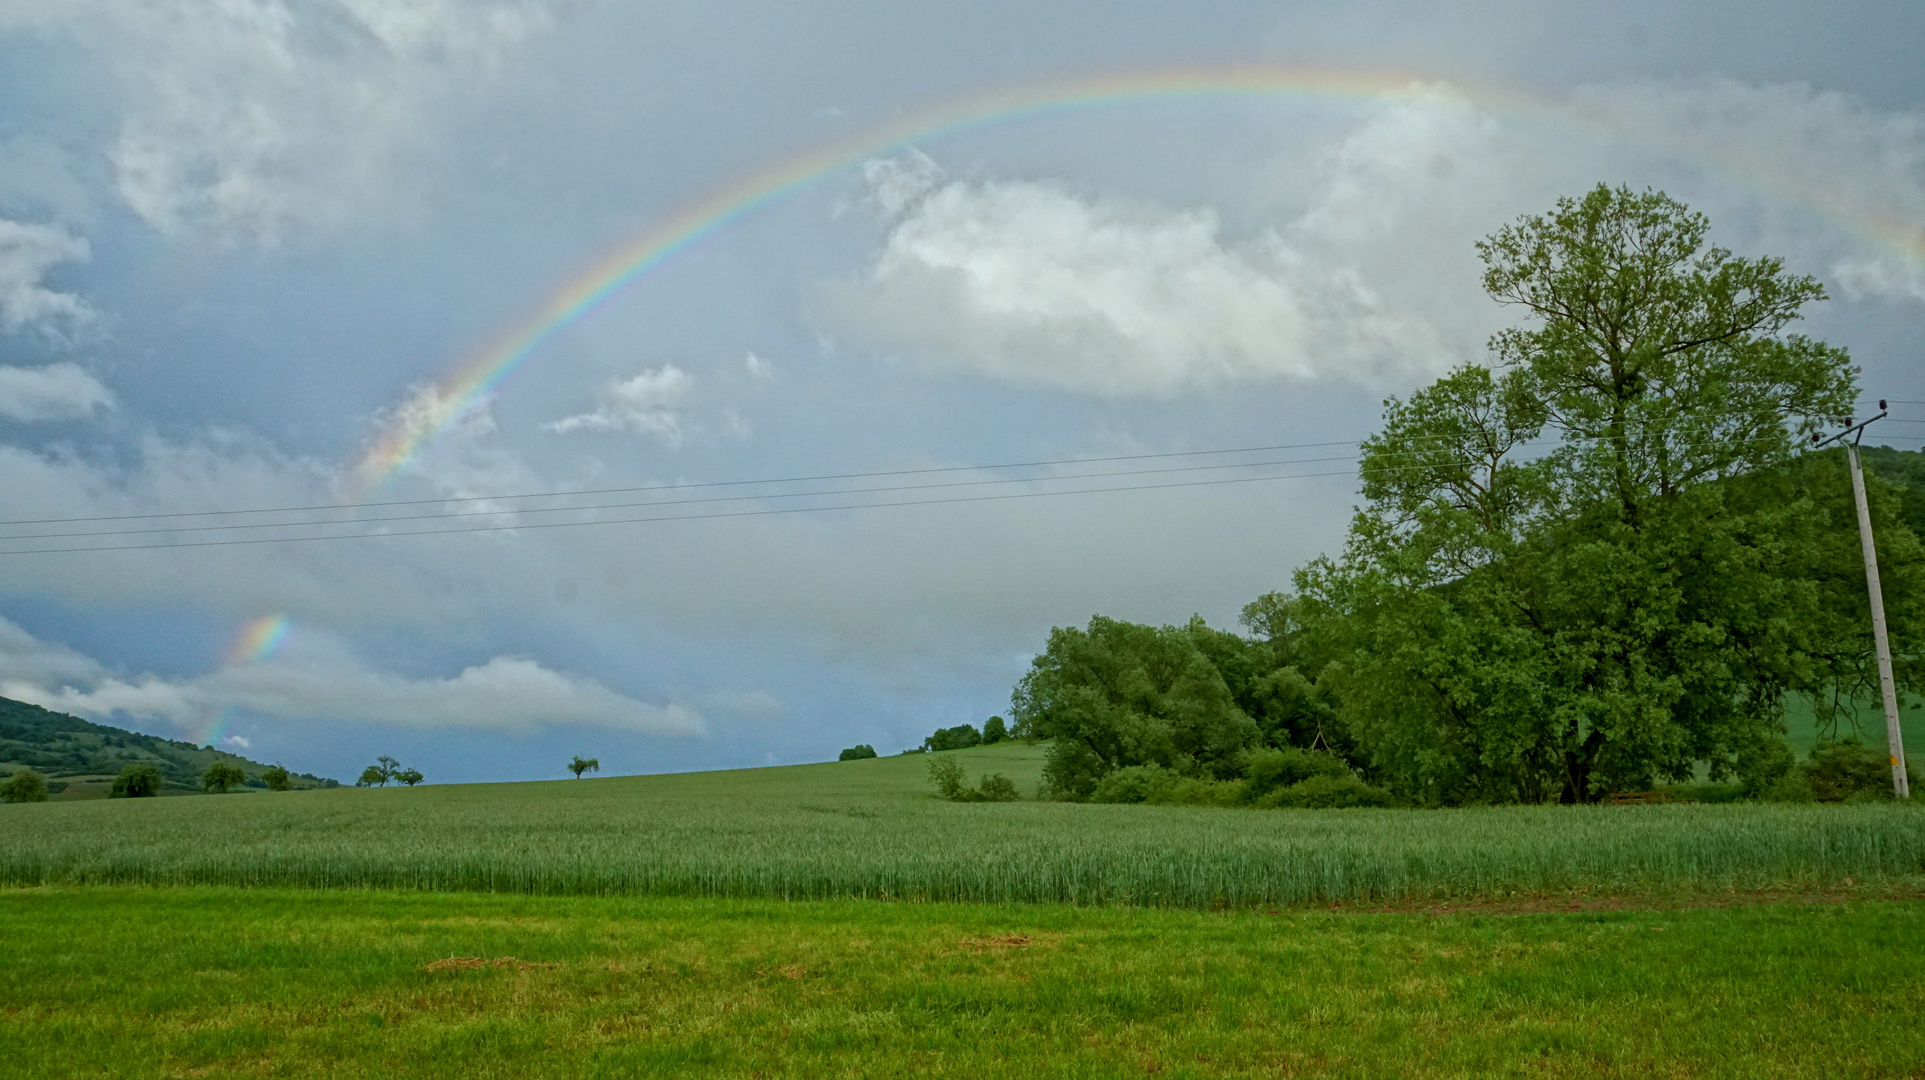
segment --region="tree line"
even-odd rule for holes
[[[1503,228],[1478,245],[1486,292],[1524,317],[1491,340],[1489,362],[1462,366],[1385,408],[1382,428],[1362,444],[1362,495],[1341,554],[1316,559],[1242,612],[1243,635],[1204,625],[1148,627],[1106,618],[1055,630],[1012,696],[1016,734],[1049,740],[1044,792],[1068,800],[1259,802],[1311,782],[1338,804],[1580,803],[1705,776],[1755,797],[1827,797],[1876,787],[1884,751],[1838,739],[1800,765],[1785,740],[1788,701],[1805,700],[1830,730],[1875,678],[1855,511],[1839,451],[1806,453],[1810,435],[1851,422],[1860,387],[1846,351],[1790,331],[1824,289],[1774,258],[1743,259],[1707,242],[1708,220],[1662,193],[1604,187]],[[1925,550],[1912,526],[1925,490],[1867,477],[1899,683],[1912,693],[1925,686]],[[1884,453],[1885,471],[1925,477],[1919,454]]]

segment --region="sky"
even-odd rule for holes
[[[1342,542],[1357,487],[1349,456],[1392,397],[1485,354],[1486,338],[1518,318],[1479,291],[1476,239],[1601,183],[1660,188],[1710,216],[1716,243],[1820,278],[1831,293],[1799,329],[1851,350],[1866,398],[1925,399],[1925,8],[1913,3],[1062,3],[667,3],[553,0],[0,0],[0,517],[0,695],[346,780],[384,753],[443,783],[557,778],[575,753],[616,774],[822,761],[859,742],[889,753],[999,712],[1051,629],[1109,617],[1233,626],[1242,606]],[[1909,405],[1873,441],[1920,447],[1925,406]]]

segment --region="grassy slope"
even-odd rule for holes
[[[1441,811],[1279,811],[1038,803],[952,805],[929,796],[923,778],[928,758],[915,756],[757,770],[517,784],[297,792],[258,797],[0,806],[0,884],[113,883],[394,887],[561,894],[650,894],[801,898],[872,897],[975,901],[1031,901],[1197,907],[1545,892],[1799,887],[1845,879],[1916,882],[1925,868],[1925,806],[1514,807]],[[1000,769],[1032,795],[1041,764],[1041,749],[1017,744],[951,752],[975,775]]]
[[[61,889],[1,892],[0,1041],[11,1077],[608,1077],[1193,1077],[1204,1076],[1833,1077],[1916,1076],[1925,1066],[1925,976],[1915,959],[1925,940],[1925,902],[1474,916],[1206,913],[1054,907],[527,897],[215,890]],[[426,969],[451,956],[520,961],[474,968]]]

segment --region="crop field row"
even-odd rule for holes
[[[1540,893],[1806,888],[1840,882],[1925,881],[1925,811],[1903,805],[1717,805],[1314,811],[1017,803],[963,805],[932,799],[923,780],[926,758],[912,756],[762,770],[522,784],[296,792],[238,797],[35,804],[0,808],[0,885],[120,884],[383,888],[566,895],[657,895],[803,899],[863,898],[1188,907],[1380,902]],[[998,769],[1032,794],[1041,751],[1021,744],[952,752],[975,774]]]

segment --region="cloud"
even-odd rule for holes
[[[121,198],[153,227],[172,233],[199,230],[272,242],[291,227],[336,225],[391,202],[409,156],[425,141],[426,121],[434,105],[487,81],[516,47],[552,22],[545,6],[532,2],[441,0],[219,0],[26,0],[0,13],[0,28],[62,32],[96,56],[118,90],[119,128],[109,154]]]
[[[1372,383],[1389,373],[1438,365],[1438,346],[1425,327],[1395,315],[1364,280],[1346,267],[1320,262],[1272,230],[1238,243],[1227,238],[1217,213],[1211,208],[1170,209],[1115,196],[1084,196],[1054,181],[959,181],[945,179],[920,157],[871,163],[865,172],[888,227],[881,249],[863,277],[831,287],[826,295],[830,319],[872,344],[933,367],[975,373],[997,381],[1116,397],[1159,397],[1244,382],[1317,382],[1333,378]]]
[[[97,410],[114,408],[115,400],[110,390],[72,362],[62,362],[40,367],[0,366],[0,415],[18,421],[62,420],[88,416]]]
[[[548,430],[559,432],[629,430],[649,435],[670,446],[679,446],[690,431],[685,418],[685,408],[694,386],[694,378],[671,363],[647,369],[627,379],[608,383],[601,392],[601,404],[591,412],[569,417],[544,425]],[[755,374],[758,359],[751,355],[748,369]]]
[[[197,678],[171,679],[152,675],[124,678],[72,650],[39,641],[14,624],[0,618],[0,695],[103,721],[121,717],[165,723],[179,729],[197,729],[228,710],[237,709],[276,719],[361,722],[417,728],[466,728],[525,732],[550,725],[598,727],[663,736],[694,736],[705,732],[703,715],[691,705],[645,703],[615,692],[593,680],[558,672],[526,657],[496,657],[446,678],[411,679],[369,667],[337,647],[310,648],[301,656],[227,665]]]
[[[65,263],[86,261],[91,253],[87,241],[60,228],[0,219],[0,327],[10,332],[33,326],[58,339],[71,338],[95,324],[98,314],[79,297],[47,288],[42,282],[52,267]]]
[[[1707,168],[1765,206],[1763,232],[1825,251],[1835,278],[1850,296],[1891,300],[1925,301],[1925,112],[1882,110],[1844,93],[1816,89],[1804,83],[1757,84],[1723,77],[1589,86],[1574,93],[1574,107],[1585,119],[1621,134],[1627,142]]]

